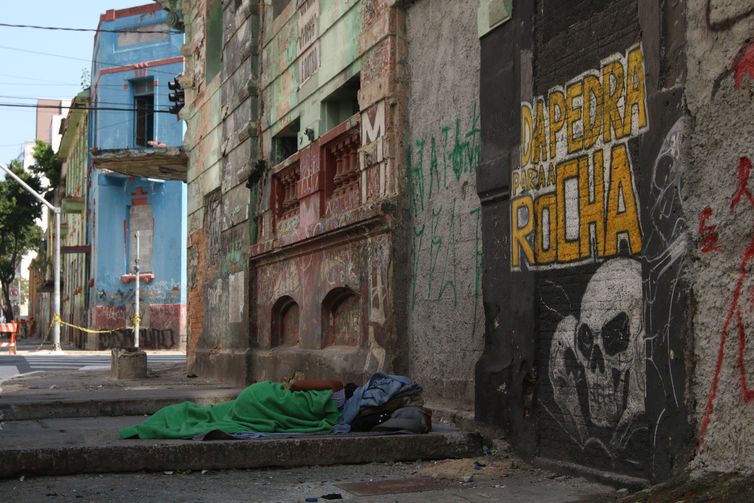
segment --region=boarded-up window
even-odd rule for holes
[[[132,205],[129,210],[129,250],[128,273],[135,273],[136,257],[136,232],[139,231],[139,269],[141,273],[152,272],[152,264],[153,230],[154,224],[152,214],[151,205],[145,204],[140,205]]]

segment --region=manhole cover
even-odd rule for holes
[[[449,485],[449,481],[422,477],[424,478],[419,478],[383,480],[368,482],[361,482],[341,484],[336,486],[358,496],[364,496],[405,493],[430,491],[444,488]]]

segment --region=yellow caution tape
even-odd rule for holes
[[[112,333],[123,330],[132,329],[133,327],[126,326],[117,328],[116,329],[100,330],[91,329],[83,327],[63,321],[59,314],[54,314],[51,324],[51,327],[58,323],[62,325],[66,326],[88,333],[97,334],[101,334]],[[136,321],[141,319],[138,314],[134,316],[134,322],[136,325]]]

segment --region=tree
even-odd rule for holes
[[[49,182],[46,193],[50,192],[60,184],[60,164],[50,144],[40,140],[36,140],[33,150],[33,155],[35,162],[29,169],[37,175],[46,177]]]
[[[42,238],[42,230],[34,223],[41,215],[43,204],[8,175],[4,180],[0,181],[0,289],[2,293],[1,305],[7,321],[15,318],[10,300],[10,291],[11,285],[16,277],[16,268],[23,255],[29,251],[37,248]],[[9,165],[10,170],[37,192],[42,191],[41,182],[38,175],[24,171],[20,162],[13,160]]]

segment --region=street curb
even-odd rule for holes
[[[234,441],[165,441],[125,440],[124,445],[96,447],[85,446],[33,449],[0,449],[0,478],[41,475],[68,475],[88,473],[238,469],[278,467],[290,468],[304,466],[428,460],[480,456],[482,443],[478,434],[459,432],[401,435],[371,436],[361,437],[328,435],[323,438],[238,440]]]
[[[643,489],[651,485],[650,481],[646,479],[631,476],[597,469],[582,465],[548,458],[537,457],[529,461],[533,466],[557,473],[564,473],[569,475],[582,477],[591,480],[620,488],[626,488],[632,490],[638,490]]]
[[[150,398],[145,395],[136,395],[126,398],[107,398],[67,399],[63,398],[51,399],[30,398],[26,400],[0,399],[0,419],[7,421],[16,421],[27,420],[109,416],[133,416],[150,415],[165,406],[186,401],[192,401],[200,405],[214,404],[235,399],[242,389],[224,389],[222,390],[208,390],[199,392],[173,393],[169,396],[157,398]]]

